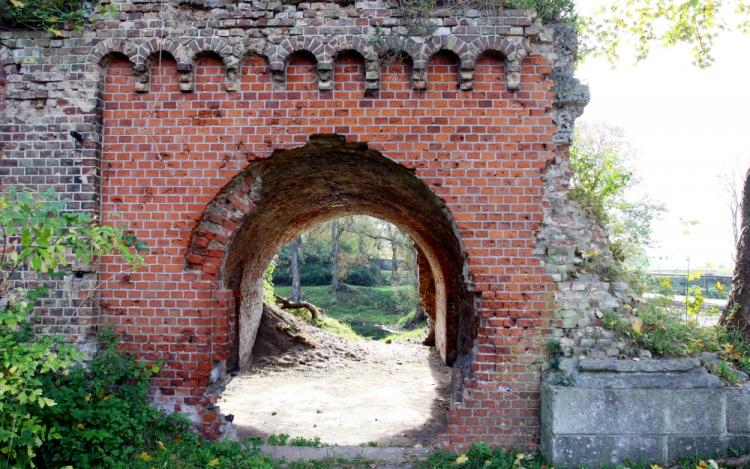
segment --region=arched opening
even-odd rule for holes
[[[312,137],[309,144],[300,148],[277,152],[270,158],[252,163],[239,178],[249,187],[248,199],[241,204],[250,206],[240,226],[234,227],[231,242],[223,261],[222,271],[225,286],[238,292],[237,342],[232,348],[238,366],[241,370],[252,364],[252,351],[263,308],[263,272],[278,250],[302,231],[322,222],[346,215],[359,214],[370,215],[390,222],[402,228],[413,240],[422,256],[423,271],[430,274],[434,290],[433,313],[435,345],[444,363],[451,365],[458,354],[468,353],[476,330],[474,299],[467,287],[463,250],[449,212],[442,201],[411,171],[361,144],[344,143],[342,137]]]
[[[418,267],[418,286],[420,302],[429,318],[431,343],[435,348],[434,362],[444,370],[444,378],[449,375],[448,368],[459,355],[470,353],[477,326],[473,295],[468,287],[464,251],[447,207],[414,172],[362,144],[347,143],[339,136],[313,136],[307,145],[294,149],[275,152],[270,158],[253,162],[227,187],[242,186],[240,191],[225,190],[207,211],[216,231],[227,231],[231,234],[220,271],[224,287],[235,292],[236,316],[229,320],[230,353],[227,368],[243,371],[252,369],[257,335],[262,319],[268,316],[264,303],[263,277],[268,265],[281,248],[307,229],[328,221],[351,215],[368,215],[400,227],[414,245],[414,262]],[[212,246],[210,240],[203,249],[194,249],[192,255],[203,253],[211,256]],[[202,222],[195,233],[211,231],[209,226]],[[240,216],[231,212],[239,210],[245,214]]]
[[[432,274],[420,275],[417,266],[419,254],[412,240],[396,226],[370,216],[350,215],[325,222],[303,232],[282,248],[264,274],[263,311],[254,345],[249,369],[236,372],[225,388],[218,403],[223,414],[231,414],[237,435],[271,442],[283,435],[313,443],[317,439],[331,445],[431,446],[446,429],[451,373],[435,349],[426,342],[430,322],[425,314],[416,316],[419,308],[417,278],[432,282]],[[434,286],[425,293],[434,295]]]

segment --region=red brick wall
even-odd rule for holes
[[[383,65],[380,92],[365,96],[363,61],[353,54],[341,55],[335,66],[333,92],[317,90],[315,65],[308,56],[296,56],[289,65],[286,90],[274,89],[265,59],[251,58],[243,66],[239,93],[224,92],[224,71],[221,62],[208,56],[197,64],[194,93],[180,93],[174,61],[166,57],[152,60],[150,93],[134,93],[134,76],[129,63],[115,61],[109,66],[103,92],[102,215],[104,223],[127,225],[152,248],[143,267],[132,273],[114,258],[103,258],[102,275],[108,280],[101,294],[102,321],[116,323],[130,348],[146,359],[166,358],[167,365],[155,385],[160,400],[183,406],[209,403],[202,397],[214,362],[228,359],[230,336],[229,325],[234,313],[233,296],[213,273],[186,270],[186,257],[193,228],[217,193],[251,161],[269,157],[274,150],[303,146],[312,134],[340,134],[349,141],[364,142],[387,157],[411,169],[445,201],[456,222],[466,252],[475,290],[481,294],[480,325],[470,372],[465,374],[463,400],[449,411],[449,426],[445,441],[457,446],[476,439],[502,445],[536,445],[539,429],[539,385],[544,358],[543,344],[551,335],[553,285],[534,253],[535,236],[543,217],[542,173],[554,150],[551,82],[545,79],[551,68],[541,57],[525,59],[521,91],[506,92],[502,59],[486,55],[477,62],[474,91],[457,91],[458,67],[455,57],[440,53],[429,62],[427,91],[412,90],[409,64],[397,59]],[[203,413],[210,431],[213,414]]]

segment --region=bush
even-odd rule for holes
[[[130,459],[145,448],[155,448],[158,441],[187,428],[187,422],[175,416],[167,416],[147,402],[150,378],[159,371],[159,364],[147,365],[135,361],[133,357],[117,348],[118,340],[111,327],[101,334],[99,349],[87,366],[79,365],[61,374],[45,375],[43,379],[44,395],[54,400],[57,405],[40,409],[36,415],[58,436],[42,446],[38,459],[43,467],[61,467],[70,465],[77,468],[108,467],[118,462]]]
[[[375,262],[367,265],[357,264],[350,267],[350,269],[344,279],[344,282],[351,285],[362,286],[372,286],[376,285],[377,281],[378,268]]]
[[[49,337],[33,338],[28,321],[29,314],[35,299],[44,292],[39,290],[28,293],[22,290],[16,290],[11,294],[0,298],[6,301],[4,307],[0,312],[0,402],[0,452],[10,467],[18,466],[22,467],[33,466],[33,460],[39,447],[58,436],[57,431],[34,413],[55,406],[55,401],[44,392],[43,381],[45,377],[57,372],[65,372],[69,366],[80,359],[72,347],[57,342]]]
[[[56,35],[61,35],[57,28],[62,28],[67,22],[79,26],[83,23],[85,15],[81,0],[8,0],[0,3],[0,26],[22,28],[47,30]]]
[[[28,192],[17,192],[12,189],[6,195],[0,195],[0,412],[0,451],[8,466],[33,466],[36,453],[41,446],[61,436],[56,428],[45,421],[41,414],[57,404],[48,394],[44,384],[49,378],[58,374],[65,375],[72,366],[80,363],[81,358],[74,348],[50,337],[35,337],[31,332],[30,315],[36,300],[45,293],[44,288],[33,290],[12,287],[18,273],[28,270],[59,278],[73,258],[80,263],[88,263],[97,255],[116,251],[129,263],[134,265],[143,261],[138,252],[142,247],[135,238],[126,235],[122,230],[97,224],[86,213],[65,212],[66,202],[60,201],[53,190],[37,196]]]
[[[720,326],[701,326],[695,318],[685,321],[684,310],[672,307],[668,296],[659,297],[641,302],[633,317],[626,318],[614,313],[605,313],[603,320],[604,326],[619,333],[635,348],[648,350],[656,357],[678,357],[697,356],[704,352],[718,353],[720,359],[745,372],[750,372],[750,345],[739,334],[731,332]]]
[[[230,441],[212,442],[203,440],[200,436],[192,432],[186,432],[164,441],[158,441],[155,448],[142,450],[132,459],[120,461],[110,467],[114,469],[145,469],[160,468],[203,469],[207,468],[220,469],[271,469],[279,467],[278,463],[263,456],[253,444],[242,444]]]

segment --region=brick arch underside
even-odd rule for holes
[[[316,136],[305,147],[275,153],[271,158],[253,163],[237,176],[207,209],[194,234],[187,260],[197,266],[208,256],[224,253],[221,275],[225,289],[235,289],[240,285],[241,297],[237,322],[239,342],[231,348],[237,353],[240,369],[250,365],[255,337],[262,312],[262,275],[269,262],[282,246],[300,232],[326,220],[352,214],[368,214],[391,222],[406,230],[426,258],[435,289],[435,343],[444,361],[451,364],[458,353],[468,353],[477,325],[472,298],[466,286],[464,273],[465,257],[449,212],[442,201],[411,171],[361,144],[344,142],[343,138],[332,136]]]

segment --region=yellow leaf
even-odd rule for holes
[[[207,463],[207,466],[211,467],[215,467],[219,465],[220,463],[219,459],[217,458],[215,458],[213,459]]]
[[[10,0],[10,2],[14,7],[19,8],[24,8],[25,6],[25,4],[19,0]]]
[[[724,286],[721,282],[717,281],[716,284],[716,288],[718,292],[723,292],[725,291],[725,287]]]
[[[469,460],[468,456],[464,454],[462,454],[456,458],[455,463],[457,465],[461,465],[465,463]]]
[[[82,423],[78,423],[76,426],[76,428],[80,430],[84,430],[86,428],[84,424]]]
[[[657,464],[652,464],[650,467],[650,469],[663,469],[662,466],[661,466]]]
[[[152,458],[150,454],[146,452],[142,452],[138,454],[138,458],[144,461],[150,461]]]
[[[664,278],[662,278],[660,282],[660,287],[663,289],[667,289],[672,287],[672,282],[670,278],[666,277]]]
[[[62,32],[52,27],[50,27],[46,30],[51,33],[56,37],[60,37],[62,36]]]
[[[641,334],[643,323],[641,319],[633,316],[634,317],[630,317],[630,324],[632,329],[637,335],[641,335]]]

